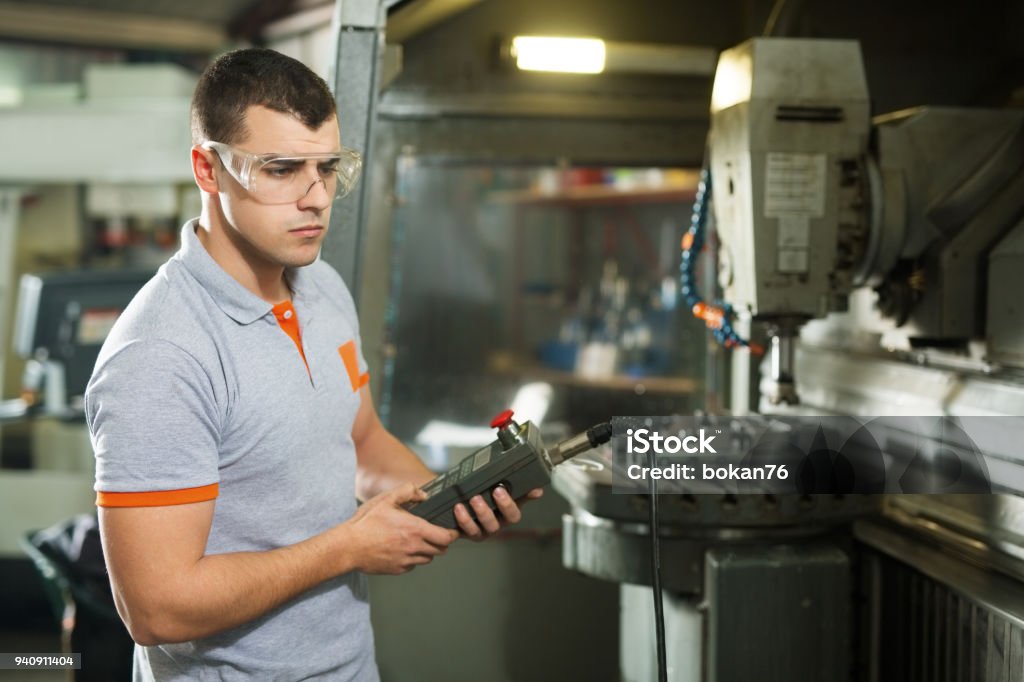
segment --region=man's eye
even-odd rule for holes
[[[295,172],[295,168],[292,166],[268,166],[263,169],[265,173],[275,178],[285,178],[290,176]]]
[[[339,165],[338,161],[333,161],[333,162],[321,164],[319,166],[319,173],[327,175],[337,173]]]

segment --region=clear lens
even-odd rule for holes
[[[347,195],[356,183],[362,163],[360,155],[356,152],[345,149],[335,154],[314,154],[287,156],[272,154],[257,155],[239,150],[222,143],[206,142],[203,146],[216,152],[233,178],[258,200],[265,203],[292,203],[307,195],[318,182],[323,184],[325,190],[337,198]]]

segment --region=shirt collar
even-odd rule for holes
[[[193,219],[183,224],[179,257],[185,267],[207,291],[221,310],[239,324],[247,325],[272,313],[274,305],[264,300],[247,289],[230,275],[210,256],[196,234],[199,219]],[[287,268],[285,275],[297,301],[308,301],[315,298],[315,287],[311,286],[310,277],[304,272],[307,268]]]

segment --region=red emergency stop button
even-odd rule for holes
[[[490,424],[491,427],[501,429],[506,427],[513,423],[513,417],[514,413],[511,409],[507,409],[502,412],[493,418]]]

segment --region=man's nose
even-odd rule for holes
[[[321,177],[317,177],[309,186],[303,196],[299,198],[299,203],[306,206],[325,208],[331,203],[331,195],[328,189],[325,180]],[[317,184],[321,186],[321,191],[316,189]]]

